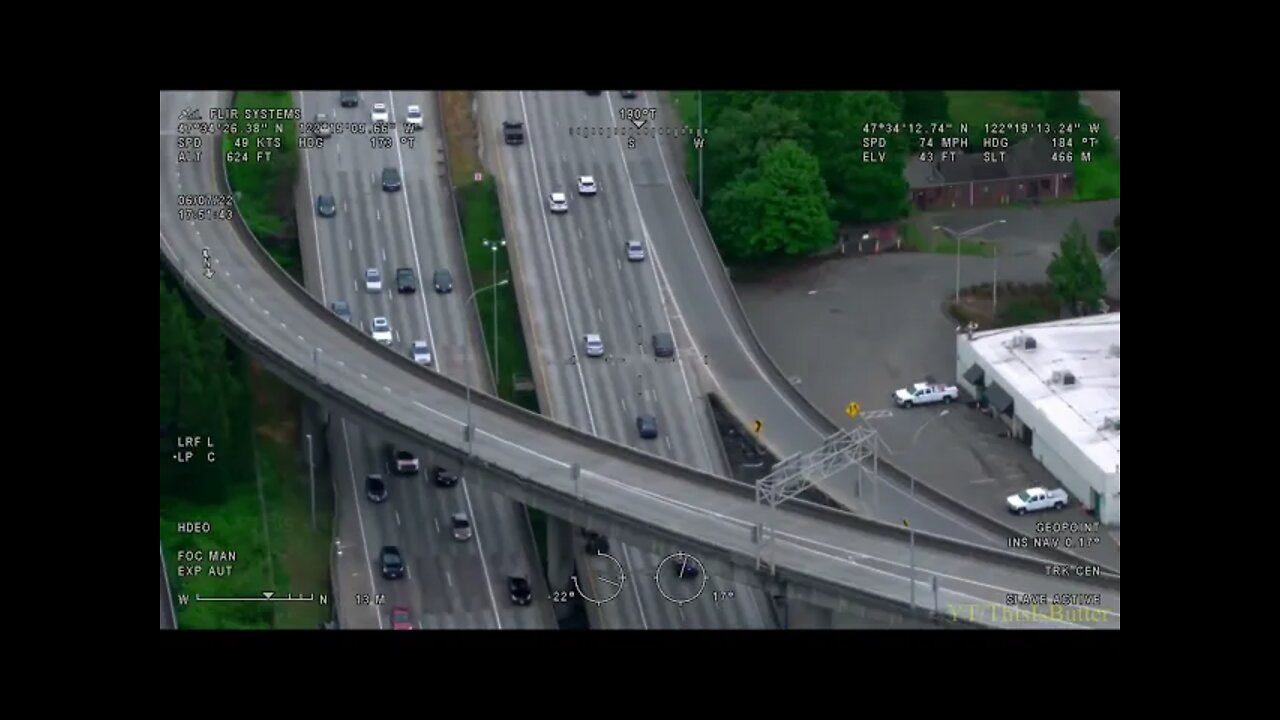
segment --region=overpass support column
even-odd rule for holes
[[[834,628],[835,614],[832,610],[790,598],[787,602],[787,629],[830,629]]]
[[[574,571],[575,564],[574,553],[574,529],[571,524],[559,518],[548,515],[546,524],[547,540],[547,578],[549,592],[564,591],[573,588],[570,578]],[[570,605],[563,603],[552,603],[558,618],[572,609]]]

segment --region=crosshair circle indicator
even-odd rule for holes
[[[621,562],[612,556],[602,552],[597,552],[596,557],[605,560],[591,563],[593,567],[587,568],[590,578],[586,585],[599,592],[600,597],[596,598],[585,592],[577,574],[572,575],[571,579],[580,598],[600,606],[614,599],[620,594],[627,579]]]
[[[678,552],[664,558],[658,565],[654,578],[660,593],[669,601],[679,606],[692,602],[701,595],[707,583],[706,571],[701,561],[688,553]]]

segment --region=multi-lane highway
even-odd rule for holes
[[[304,242],[310,243],[309,290],[327,306],[340,300],[350,307],[353,323],[368,334],[374,316],[387,317],[393,331],[392,349],[407,355],[412,341],[425,340],[432,349],[434,369],[464,382],[466,377],[478,388],[490,388],[476,314],[467,303],[471,288],[451,199],[439,160],[440,134],[435,98],[429,93],[363,92],[356,108],[341,108],[337,91],[297,93],[295,101],[308,122],[319,112],[341,125],[321,148],[304,151],[297,207]],[[424,467],[418,476],[399,477],[392,473],[385,450],[387,440],[341,418],[329,426],[339,500],[360,516],[361,540],[373,566],[373,591],[354,581],[351,593],[339,593],[344,603],[356,592],[383,593],[387,603],[368,611],[385,615],[393,605],[408,606],[422,628],[555,628],[554,618],[545,602],[526,608],[513,606],[506,585],[507,575],[521,575],[535,582],[536,592],[546,597],[526,516],[522,507],[497,494],[472,490],[464,478],[455,488],[434,487],[426,475],[436,462],[455,472],[460,468],[423,448],[412,448]],[[403,580],[384,580],[378,571],[378,552],[383,544],[397,545],[407,558],[408,574]],[[365,500],[364,480],[372,472],[384,476],[390,495],[385,503]],[[382,132],[351,132],[353,127],[375,130],[370,115],[374,103],[387,104],[391,121]],[[464,512],[472,522],[473,537],[465,542],[454,539],[450,518]],[[431,290],[431,276],[437,268],[451,271],[454,292],[440,295]],[[396,269],[410,268],[419,282],[416,294],[397,293]],[[386,193],[380,179],[386,166],[399,170],[404,189]],[[410,104],[422,110],[423,129],[410,132],[403,123]],[[333,195],[337,213],[328,219],[317,214],[316,197]],[[368,292],[363,275],[367,268],[381,270],[383,291]],[[412,144],[400,140],[412,135]]]
[[[695,357],[688,346],[680,346],[674,360],[655,357],[651,341],[654,333],[672,333],[671,312],[652,263],[629,261],[623,247],[626,240],[642,240],[647,234],[618,139],[569,132],[576,128],[594,129],[613,126],[603,99],[576,92],[481,93],[482,142],[489,167],[497,171],[513,266],[530,332],[528,340],[544,413],[578,429],[716,474],[727,475],[702,396]],[[735,593],[733,602],[714,603],[711,592],[684,606],[671,604],[651,581],[638,583],[601,609],[600,626],[637,628],[730,627],[764,628],[774,624],[763,592],[714,580],[709,581]],[[664,557],[621,544],[616,554],[632,578],[650,576]],[[501,142],[501,123],[512,119],[525,123],[526,142],[518,147]],[[635,419],[641,414],[652,414],[658,422],[658,438],[640,439]],[[589,333],[601,335],[605,357],[587,357],[582,338]],[[551,214],[547,196],[555,191],[568,195],[568,213]],[[591,176],[597,189],[596,195],[579,195],[578,177]],[[587,559],[579,552],[580,567]]]
[[[177,194],[226,192],[217,162],[178,162],[175,138],[182,107],[226,106],[226,94],[207,93],[162,93],[160,119],[160,243],[162,256],[175,268],[195,298],[224,320],[230,333],[294,383],[386,430],[461,447],[466,415],[462,386],[441,376],[424,372],[341,322],[281,274],[238,222],[178,220]],[[475,399],[473,452],[478,460],[518,476],[530,497],[571,498],[593,513],[613,516],[657,533],[678,533],[694,544],[746,560],[757,552],[752,528],[763,519],[749,494],[689,467],[641,454],[483,396]],[[1119,582],[1046,578],[1043,565],[960,543],[935,541],[915,548],[916,581],[910,580],[906,534],[892,526],[783,508],[769,523],[777,530],[776,563],[796,582],[861,589],[901,602],[924,576],[937,577],[941,602],[963,605],[1002,606],[1009,592],[1098,594],[1101,620],[1085,626],[1119,627]],[[716,375],[716,382],[736,404],[752,381],[748,373]],[[203,248],[211,250],[216,271],[210,279],[201,274]],[[1002,626],[1063,627],[1079,622],[994,623]],[[576,483],[568,471],[574,464],[583,469]]]
[[[622,152],[625,190],[633,193],[642,221],[640,230],[667,301],[665,308],[674,326],[682,352],[699,361],[688,364],[706,391],[717,393],[742,421],[761,420],[765,428],[759,439],[780,458],[811,451],[838,428],[804,399],[777,369],[752,332],[687,183],[679,160],[683,141],[665,129],[685,129],[684,123],[649,90],[632,100],[621,99],[615,91],[594,98],[578,92],[574,101],[594,103],[600,108],[590,116],[606,127],[620,126],[636,137],[637,145]],[[994,547],[1004,547],[1008,534],[994,532],[963,514],[911,494],[907,483],[881,482],[860,498],[855,491],[856,471],[849,470],[823,481],[823,490],[843,504],[897,524],[906,519],[913,527],[944,536]],[[657,117],[640,130],[619,117],[620,107],[655,108]],[[604,146],[616,153],[629,142],[626,137],[610,138]],[[886,399],[847,398],[871,409]],[[901,480],[884,462],[882,473]],[[707,143],[715,142],[714,132],[707,134]],[[574,107],[567,98],[559,102]]]

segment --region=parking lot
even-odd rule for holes
[[[873,421],[893,452],[891,462],[967,505],[1021,528],[1035,522],[1030,518],[1011,519],[1004,510],[1003,497],[1036,484],[1058,485],[1020,442],[999,436],[1006,426],[962,404],[953,404],[944,417],[937,406],[903,410],[892,406],[892,391],[930,376],[948,384],[955,381],[955,323],[944,314],[943,304],[956,290],[956,256],[919,253],[887,253],[869,257],[839,257],[774,275],[767,281],[737,283],[737,290],[753,326],[780,368],[815,406],[839,424],[848,424],[842,410],[852,400],[860,403],[864,411],[886,409],[893,415]],[[1001,245],[1000,281],[1043,283],[1046,268],[1071,220],[1078,219],[1091,240],[1119,213],[1119,201],[1028,209],[978,210],[918,217],[920,226],[944,225],[959,232],[1000,218],[1007,221],[977,235]],[[991,281],[992,259],[964,256],[960,258],[961,286]],[[1090,555],[1119,568],[1118,532],[1102,532],[1103,541]],[[1090,521],[1089,517],[1078,505],[1043,519]]]

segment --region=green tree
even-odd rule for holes
[[[745,171],[757,167],[762,157],[778,142],[789,138],[807,144],[812,133],[797,111],[781,107],[760,96],[746,110],[730,106],[720,114],[715,127],[715,142],[706,144],[709,151],[704,156],[704,181],[709,196],[714,196],[715,191],[722,188]]]
[[[908,188],[903,176],[910,139],[901,134],[890,135],[886,148],[863,148],[866,136],[886,137],[880,133],[866,133],[865,128],[872,123],[894,123],[902,120],[902,112],[887,92],[791,92],[773,94],[776,103],[797,110],[801,118],[812,130],[812,141],[803,147],[819,160],[822,174],[833,201],[831,216],[843,224],[858,223],[896,218],[905,213]],[[876,162],[865,162],[863,151],[875,153]]]
[[[1081,100],[1079,91],[1046,91],[1044,95],[1045,118],[1050,121],[1073,121],[1081,118],[1082,114]]]
[[[907,91],[902,93],[903,101],[900,106],[902,113],[903,122],[916,122],[925,124],[946,122],[950,119],[949,110],[949,101],[946,93],[942,91]]]
[[[832,244],[836,227],[828,212],[832,201],[822,178],[818,161],[795,141],[785,140],[773,146],[761,159],[758,168],[746,172],[719,191],[709,214],[721,234],[721,247],[727,256],[736,260],[759,260],[778,255],[800,255]]]
[[[1085,233],[1077,221],[1073,221],[1060,243],[1060,248],[1048,266],[1047,273],[1051,289],[1056,299],[1074,315],[1092,313],[1101,300],[1105,290],[1105,283],[1097,257],[1088,244]]]

